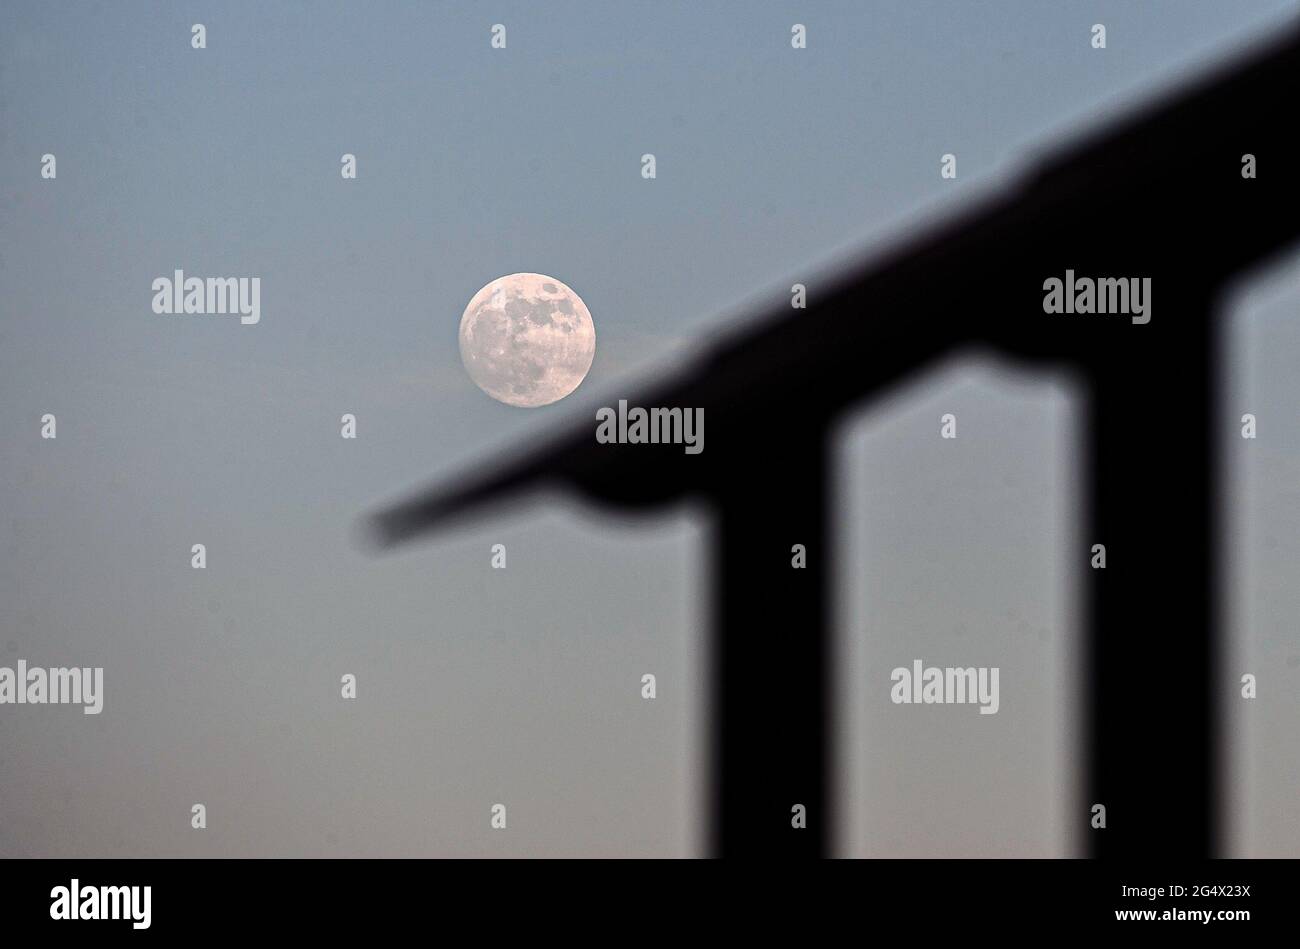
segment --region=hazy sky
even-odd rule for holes
[[[540,503],[384,559],[364,555],[349,540],[355,517],[382,499],[633,391],[627,375],[697,346],[815,266],[992,187],[1065,132],[1104,119],[1295,9],[1283,1],[804,3],[4,3],[0,27],[0,664],[104,666],[105,711],[0,706],[0,855],[670,855],[696,852],[700,817],[704,562],[698,511],[627,527],[600,513]],[[848,853],[1047,855],[1064,852],[1070,584],[1060,552],[1073,516],[1069,394],[1048,382],[953,366],[849,427],[845,635],[852,641]],[[1286,744],[1296,722],[1300,435],[1281,431],[1299,402],[1298,267],[1290,267],[1244,325],[1239,362],[1257,372],[1247,395],[1266,414],[1243,504],[1253,603],[1246,648],[1273,680],[1243,724],[1241,747],[1260,748],[1241,792],[1270,835],[1244,830],[1249,846],[1300,852],[1293,805],[1300,753]],[[558,405],[525,411],[492,402],[461,369],[456,330],[465,303],[490,279],[519,270],[552,274],[581,294],[594,318],[599,346],[588,382]],[[1001,713],[948,720],[902,713],[887,702],[888,668],[911,659],[1006,667]],[[262,320],[153,314],[151,281],[178,268],[197,276],[260,276]],[[971,418],[960,471],[935,456],[938,406]],[[508,804],[508,831],[490,831],[488,808]],[[942,153],[958,154],[958,181],[939,179]],[[792,22],[808,25],[808,50],[789,48]],[[338,437],[343,412],[358,416],[358,440]],[[38,438],[43,413],[58,416],[58,440]],[[659,698],[639,698],[642,673],[658,675]],[[190,830],[190,806],[207,805],[209,829]],[[491,544],[507,545],[508,569],[489,569]],[[1088,46],[1093,22],[1108,25],[1108,49]],[[341,154],[357,155],[358,180],[340,179]],[[191,544],[207,544],[208,569],[190,569]],[[489,49],[489,27],[506,24],[508,49]],[[339,698],[342,674],[358,676],[358,699]],[[207,49],[190,48],[190,24],[206,24]],[[45,152],[57,155],[58,179],[38,175]],[[657,155],[657,180],[639,177],[645,152]]]

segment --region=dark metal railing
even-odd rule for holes
[[[1294,175],[1290,131],[1300,95],[1300,39],[1293,33],[1053,159],[993,200],[863,266],[809,283],[809,310],[775,309],[670,382],[627,396],[634,405],[704,407],[709,439],[704,454],[687,455],[677,446],[596,444],[593,420],[582,419],[543,445],[378,514],[372,523],[383,545],[406,540],[511,492],[550,482],[573,486],[598,501],[643,508],[689,495],[704,497],[714,510],[713,753],[715,776],[711,836],[715,854],[756,856],[829,854],[836,820],[830,785],[834,702],[829,614],[833,501],[828,484],[828,439],[837,418],[945,354],[976,344],[1078,377],[1087,391],[1085,545],[1075,554],[1085,589],[1088,697],[1085,797],[1107,807],[1107,829],[1091,831],[1087,807],[1075,816],[1094,856],[1204,857],[1220,852],[1216,694],[1235,678],[1219,666],[1219,442],[1233,428],[1220,400],[1216,302],[1229,279],[1295,240],[1300,229],[1300,176]],[[1151,278],[1151,320],[1045,313],[1043,281],[1068,271],[1094,276]],[[1107,569],[1088,569],[1092,543],[1107,546]],[[790,569],[791,544],[807,546],[807,569]],[[807,828],[790,826],[795,802],[807,806]],[[1242,175],[1246,154],[1255,156],[1257,177]],[[778,690],[754,688],[754,682],[782,683]]]

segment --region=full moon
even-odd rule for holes
[[[534,407],[553,403],[573,392],[587,375],[595,354],[595,331],[591,315],[581,298],[563,282],[539,273],[516,273],[491,281],[473,296],[463,313],[459,329],[459,343],[463,364],[473,381],[492,398],[513,406]]]

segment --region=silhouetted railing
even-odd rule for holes
[[[691,494],[706,497],[714,510],[713,753],[716,769],[711,830],[715,853],[730,855],[828,854],[836,817],[830,787],[832,645],[828,622],[833,499],[828,489],[828,433],[838,417],[944,354],[975,343],[1082,378],[1088,392],[1086,543],[1075,555],[1085,589],[1089,690],[1086,798],[1107,806],[1108,828],[1088,834],[1094,855],[1207,856],[1219,851],[1218,787],[1219,733],[1213,700],[1219,668],[1219,476],[1215,445],[1231,421],[1219,404],[1217,301],[1228,279],[1293,241],[1300,230],[1300,178],[1292,169],[1291,131],[1300,91],[1300,43],[1294,34],[1056,157],[1003,195],[886,255],[811,288],[808,311],[777,310],[724,342],[674,381],[627,397],[634,405],[705,409],[707,450],[692,456],[676,445],[597,444],[594,420],[581,420],[541,447],[385,511],[372,522],[384,545],[406,540],[507,493],[551,481],[574,486],[595,499],[642,508]],[[1068,276],[1150,279],[1149,319],[1045,312],[1045,281]],[[1087,569],[1092,543],[1107,545],[1108,569]],[[807,546],[807,569],[790,570],[791,544]],[[791,828],[791,805],[807,807],[807,829]],[[1245,155],[1255,156],[1256,178],[1242,174]],[[1089,826],[1087,808],[1075,816],[1081,830]]]

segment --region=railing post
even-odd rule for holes
[[[734,456],[718,505],[714,544],[714,612],[711,713],[714,802],[711,829],[713,855],[732,857],[815,857],[829,855],[834,818],[828,777],[830,725],[832,709],[828,604],[827,445],[821,431],[771,449],[769,438]],[[806,417],[767,431],[796,432],[811,425]],[[796,543],[806,550],[806,566],[794,567]],[[796,827],[796,805],[804,807],[806,827]]]
[[[1163,310],[1164,332],[1133,334],[1128,345],[1116,345],[1090,372],[1088,487],[1088,543],[1106,545],[1106,568],[1086,570],[1088,710],[1087,806],[1105,805],[1106,828],[1085,828],[1091,854],[1102,857],[1193,858],[1215,856],[1219,846],[1217,781],[1219,760],[1218,684],[1225,674],[1217,662],[1219,529],[1218,398],[1219,377],[1208,298],[1189,295]],[[1177,366],[1176,374],[1153,365]]]

